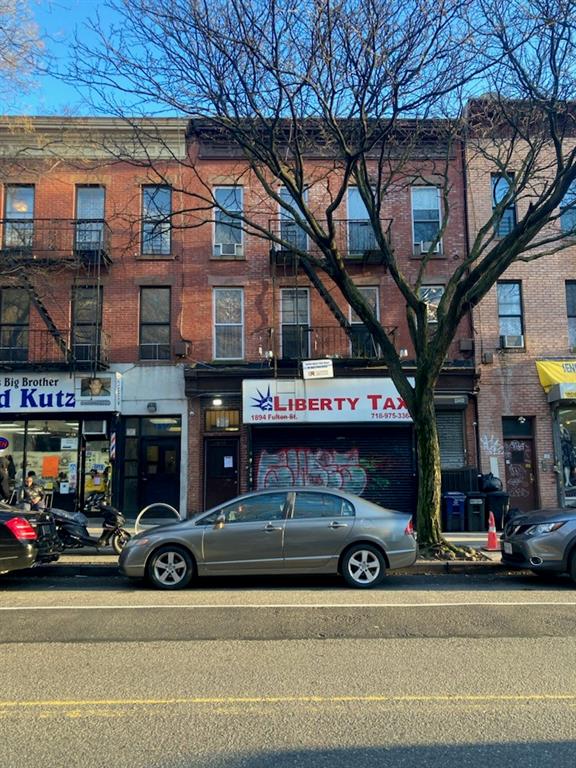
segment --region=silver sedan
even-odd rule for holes
[[[383,580],[386,569],[410,567],[418,554],[410,514],[384,508],[354,495],[326,488],[299,487],[248,493],[185,521],[150,529],[135,536],[128,542],[120,557],[120,571],[129,578],[145,578],[158,589],[177,589],[186,587],[194,576],[309,573],[340,573],[349,586],[360,588],[374,587]]]

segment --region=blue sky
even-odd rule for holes
[[[103,18],[107,18],[102,3],[97,0],[31,0],[31,10],[45,40],[46,49],[59,68],[65,68],[68,52],[68,47],[73,38],[75,29],[82,29],[82,24],[98,10]],[[88,110],[82,103],[81,98],[75,89],[50,76],[41,76],[35,79],[35,87],[28,92],[21,94],[7,111],[13,114],[45,115],[62,114],[87,114]]]

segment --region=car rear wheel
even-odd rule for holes
[[[351,547],[345,554],[343,558],[341,571],[344,579],[348,585],[357,588],[371,588],[376,586],[381,583],[384,578],[386,565],[383,554],[375,547],[365,544],[360,544]]]
[[[160,589],[171,590],[181,589],[187,586],[190,582],[194,573],[193,561],[189,553],[183,548],[176,545],[167,545],[160,548],[153,553],[148,562],[146,571],[148,579],[152,585]]]

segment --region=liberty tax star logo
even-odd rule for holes
[[[259,389],[257,389],[258,397],[251,396],[254,402],[252,406],[254,408],[258,408],[262,411],[273,411],[273,400],[272,396],[270,392],[270,387],[269,385],[266,394],[261,393]]]

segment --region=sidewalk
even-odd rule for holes
[[[501,570],[509,570],[501,562],[500,552],[486,552],[482,550],[487,541],[487,533],[458,532],[444,534],[446,540],[454,544],[481,550],[487,559],[479,561],[455,560],[445,561],[418,559],[414,565],[405,571],[407,574],[418,575],[437,573],[475,573],[495,573]],[[110,548],[99,550],[87,547],[82,549],[68,551],[62,555],[58,561],[59,565],[82,567],[87,566],[108,566],[115,569],[119,560]],[[91,535],[97,538],[101,532],[101,527],[91,527],[89,529]],[[132,533],[134,529],[133,522],[128,522],[126,528]]]

